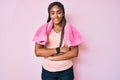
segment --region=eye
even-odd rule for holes
[[[51,15],[54,15],[54,12],[50,12]]]
[[[59,11],[56,13],[61,14],[62,14],[62,11]]]
[[[58,12],[58,14],[61,14],[61,12]]]

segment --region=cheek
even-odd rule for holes
[[[50,15],[51,20],[54,16],[52,15]]]
[[[57,17],[62,19],[63,17],[63,15],[62,14],[58,14]],[[50,18],[53,19],[56,17],[54,15],[50,15]]]
[[[58,15],[59,18],[63,18],[63,15]]]

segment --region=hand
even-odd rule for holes
[[[47,58],[50,60],[53,61],[55,60],[55,57],[53,56],[51,56]]]
[[[69,51],[71,49],[69,47],[65,46],[64,46],[60,48],[60,52],[63,53],[65,53]]]

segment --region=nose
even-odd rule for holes
[[[56,12],[54,17],[57,18],[58,18],[58,14]]]

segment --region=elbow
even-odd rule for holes
[[[35,51],[35,56],[37,57],[41,57],[40,53],[36,50]]]
[[[39,56],[36,52],[35,55],[36,57],[40,57],[40,54]]]
[[[35,56],[38,57],[41,55],[37,55],[39,54],[35,51]]]
[[[78,51],[74,53],[73,57],[78,57]]]
[[[78,57],[78,52],[79,54],[78,49],[74,54],[73,56],[76,57]]]
[[[76,47],[74,47],[72,51],[73,55],[73,57],[78,57],[79,50],[77,45]]]
[[[78,54],[75,54],[74,57],[78,57]]]

